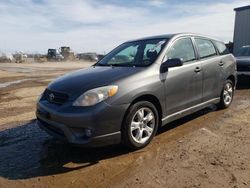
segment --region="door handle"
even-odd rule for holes
[[[195,73],[201,72],[201,68],[200,67],[196,67],[194,71],[197,72]]]
[[[223,66],[224,64],[223,60],[222,62],[221,60],[219,63],[220,66]]]

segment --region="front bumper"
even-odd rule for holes
[[[72,144],[83,145],[87,147],[95,147],[114,144],[119,144],[121,141],[121,127],[124,115],[129,105],[128,104],[113,106],[111,106],[103,102],[92,107],[83,108],[79,107],[72,107],[71,105],[67,105],[59,107],[58,105],[49,103],[48,101],[39,101],[37,105],[37,111],[36,113],[38,126],[54,137],[65,140]]]

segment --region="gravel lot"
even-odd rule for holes
[[[231,107],[225,110],[218,110],[213,106],[181,119],[163,127],[149,146],[141,150],[132,152],[120,146],[116,146],[94,149],[77,148],[53,139],[35,125],[35,106],[37,98],[49,82],[58,76],[71,71],[92,65],[87,63],[62,63],[0,64],[0,187],[91,187],[212,187],[250,187],[250,78],[240,78],[234,100]]]

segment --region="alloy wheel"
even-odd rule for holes
[[[154,131],[155,125],[155,116],[153,112],[150,108],[144,107],[139,109],[138,109],[134,115],[130,126],[130,132],[133,140],[138,143],[143,144],[149,140]]]

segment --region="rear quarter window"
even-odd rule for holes
[[[223,42],[215,41],[213,41],[215,45],[218,50],[220,55],[224,55],[229,54],[229,51],[226,46]]]
[[[207,39],[195,38],[195,41],[199,55],[201,59],[204,58],[205,58],[217,55],[216,50],[213,44],[210,40]]]

